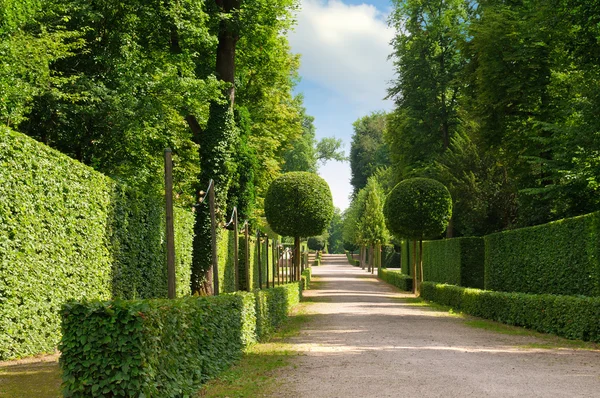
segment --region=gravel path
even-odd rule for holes
[[[529,336],[507,335],[467,326],[464,319],[410,303],[413,295],[402,293],[359,268],[348,265],[345,256],[325,256],[322,267],[313,267],[313,273],[319,280],[316,288],[305,293],[314,303],[308,306],[309,320],[299,335],[288,340],[300,353],[293,361],[293,368],[284,369],[279,376],[281,382],[276,397],[399,397],[403,396],[436,397],[600,397],[600,352],[564,349],[532,349],[523,347],[548,342]]]

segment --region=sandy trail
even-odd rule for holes
[[[395,397],[408,396],[431,397],[600,397],[600,352],[564,349],[530,349],[523,346],[544,342],[533,337],[509,335],[465,326],[465,320],[445,313],[417,306],[411,303],[412,295],[400,292],[359,268],[348,266],[345,256],[325,256],[322,267],[313,267],[313,273],[320,282],[316,288],[305,293],[314,303],[309,305],[309,320],[299,335],[288,340],[301,355],[294,357],[292,367],[282,370],[279,377],[281,381],[276,397]]]

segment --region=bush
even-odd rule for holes
[[[485,237],[485,288],[489,290],[538,294],[550,294],[600,296],[600,212],[563,220],[543,225],[493,234]]]
[[[481,317],[512,325],[524,327],[545,333],[549,333],[571,339],[579,339],[589,341],[600,342],[600,297],[586,297],[547,295],[535,295],[520,293],[513,293],[497,292],[424,282],[421,294],[423,298],[444,305],[450,306],[456,310],[475,316]]]
[[[378,271],[378,277],[382,280],[392,285],[397,287],[401,290],[406,291],[412,291],[412,276],[406,275],[399,271],[380,268]]]
[[[319,251],[323,250],[325,248],[326,242],[326,237],[322,235],[318,236],[308,238],[307,245],[310,250]]]
[[[307,268],[302,272],[301,277],[301,284],[302,290],[307,290],[310,288],[310,284],[312,276],[312,272],[311,268]]]
[[[282,285],[267,289],[259,290],[255,291],[256,303],[256,334],[259,340],[264,340],[274,332],[285,320],[293,307],[298,304],[301,296],[301,290],[308,287],[310,275],[307,280],[306,273],[302,273],[302,282]]]
[[[166,260],[164,237],[164,203],[161,197],[140,194],[129,189],[60,153],[23,135],[0,127],[0,360],[54,351],[60,339],[60,309],[63,303],[72,299],[146,298],[167,296]],[[193,215],[191,211],[176,209],[175,218],[177,273],[177,295],[189,295]]]
[[[426,178],[411,178],[403,181],[396,185],[388,195],[384,207],[387,229],[398,237],[416,239],[439,236],[446,228],[452,214],[452,199],[447,188],[438,181]]]
[[[484,282],[484,242],[483,238],[458,238],[424,242],[423,253],[424,280],[429,281],[457,285],[466,287],[483,288]]]
[[[270,227],[277,233],[283,236],[298,237],[318,236],[327,229],[333,216],[334,209],[330,190],[327,182],[314,173],[302,172],[290,172],[283,175],[271,183],[265,197],[264,210]]]
[[[201,384],[224,369],[240,356],[244,348],[255,340],[255,298],[250,292],[212,297],[169,300],[125,301],[70,303],[65,305],[62,312],[63,324],[63,337],[60,345],[64,395],[69,397],[118,396],[179,397],[196,393]]]
[[[248,293],[241,292],[210,297],[191,297],[173,300],[158,300],[67,303],[62,309],[63,335],[61,344],[64,396],[69,397],[119,396],[172,397],[193,396],[202,384],[226,368],[241,355],[245,347],[258,339],[264,339],[285,320],[291,308],[299,302],[301,294],[300,283],[292,283]]]

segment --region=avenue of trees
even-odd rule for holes
[[[535,225],[600,209],[600,138],[600,93],[597,89],[600,79],[600,3],[581,0],[522,0],[509,2],[497,0],[474,1],[468,0],[394,0],[389,22],[396,29],[392,56],[397,77],[389,86],[389,98],[394,100],[395,108],[387,114],[377,113],[360,118],[355,124],[350,158],[354,191],[352,206],[345,214],[345,225],[357,225],[354,216],[361,200],[361,192],[370,176],[376,178],[386,194],[399,182],[409,178],[426,177],[441,181],[449,190],[453,200],[453,215],[446,236],[480,236],[507,229]],[[344,239],[347,245],[359,242],[348,227]]]

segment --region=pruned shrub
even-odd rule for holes
[[[412,291],[412,285],[413,281],[411,276],[404,274],[398,270],[391,270],[380,268],[378,271],[378,277],[382,280],[392,285],[397,287],[401,290],[406,291]]]
[[[429,241],[424,242],[423,249],[423,258],[424,280],[429,281],[483,289],[484,285],[484,242],[483,238],[472,237],[474,238],[460,238]]]
[[[60,339],[60,308],[66,301],[74,299],[147,298],[167,296],[166,261],[164,231],[164,202],[160,196],[141,194],[120,184],[84,165],[22,134],[0,127],[0,360],[54,351]],[[193,227],[192,211],[175,208],[175,222],[177,273],[177,295],[190,295],[190,273]]]
[[[489,290],[538,294],[548,294],[600,296],[600,212],[562,220],[542,225],[497,233],[485,237],[485,288]]]
[[[327,241],[327,237],[320,235],[321,236],[316,236],[308,238],[307,243],[308,249],[316,251],[320,251],[324,249]]]
[[[431,282],[423,282],[421,296],[426,299],[440,304],[449,306],[464,313],[512,325],[524,327],[545,333],[549,333],[571,339],[579,339],[589,341],[600,342],[600,297],[584,297],[551,295],[545,294],[539,295],[499,292],[466,288],[450,285],[438,284]]]

